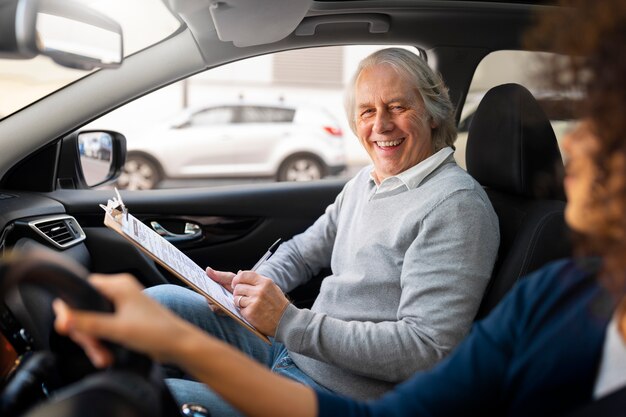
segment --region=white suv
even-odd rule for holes
[[[127,154],[125,171],[118,180],[117,187],[129,189],[152,189],[165,179],[230,178],[244,178],[267,177],[282,181],[303,181],[314,180],[337,174],[346,168],[346,158],[342,129],[330,113],[323,108],[308,105],[290,106],[282,104],[242,103],[221,104],[185,112],[177,118],[138,136],[127,135]]]

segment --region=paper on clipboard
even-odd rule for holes
[[[241,314],[235,305],[233,295],[214,281],[207,277],[205,271],[177,248],[141,221],[129,214],[116,189],[117,197],[109,200],[106,206],[100,205],[105,210],[105,217],[104,224],[116,231],[137,246],[149,256],[219,307],[251,331],[268,343],[270,343],[269,339],[253,327]]]

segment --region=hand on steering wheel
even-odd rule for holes
[[[3,259],[0,268],[1,284],[0,293],[27,332],[36,336],[34,349],[49,350],[65,358],[67,362],[75,362],[65,368],[81,368],[81,372],[74,372],[72,379],[77,379],[94,371],[79,363],[80,350],[71,346],[70,340],[59,336],[48,328],[53,320],[50,307],[45,308],[41,305],[56,297],[72,308],[107,313],[111,313],[115,310],[113,304],[91,285],[87,281],[88,271],[80,265],[67,258],[47,249],[37,247],[13,253]],[[120,346],[106,342],[105,344],[116,366],[146,374],[151,370],[151,362],[147,356],[129,350]]]
[[[32,347],[36,354],[24,357],[24,361],[2,393],[2,416],[22,416],[24,411],[39,403],[27,416],[36,417],[68,416],[66,410],[75,410],[77,416],[86,412],[91,415],[116,415],[121,414],[140,417],[158,417],[164,415],[179,415],[180,411],[165,385],[158,368],[152,366],[152,362],[147,356],[109,342],[98,342],[99,346],[109,352],[112,366],[109,371],[102,373],[96,371],[80,348],[69,339],[49,329],[54,319],[49,303],[55,298],[62,301],[55,302],[68,311],[78,310],[105,313],[111,317],[115,309],[113,303],[106,298],[87,281],[88,272],[81,266],[49,249],[38,248],[12,253],[0,260],[0,302],[5,301],[21,324],[28,332],[39,336]],[[55,397],[48,401],[41,391],[42,384],[55,391]],[[55,379],[54,386],[49,384]]]

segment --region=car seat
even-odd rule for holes
[[[500,246],[490,281],[476,318],[484,317],[502,298],[521,277],[552,260],[569,256],[571,252],[569,233],[564,221],[565,198],[563,188],[563,164],[554,132],[548,119],[539,104],[527,89],[517,84],[505,84],[493,88],[483,97],[469,128],[466,155],[467,170],[485,189],[499,219],[500,233]]]

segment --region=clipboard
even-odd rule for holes
[[[116,188],[117,197],[109,200],[106,206],[100,205],[105,211],[104,224],[118,233],[148,256],[221,309],[226,314],[267,343],[271,344],[270,339],[260,332],[243,317],[235,305],[233,295],[221,286],[206,276],[205,270],[200,267],[175,246],[165,239],[144,223],[128,213],[119,193]]]

